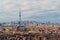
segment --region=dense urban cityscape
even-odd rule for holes
[[[21,11],[19,11],[19,21],[18,22],[4,23],[0,23],[0,40],[60,40],[60,24],[58,23],[49,23],[51,22],[44,23],[33,21],[22,21],[21,18]]]
[[[0,0],[0,40],[60,40],[60,0]]]
[[[48,24],[42,23],[38,24],[33,22],[31,23],[26,23],[21,25],[21,28],[18,23],[13,23],[15,24],[8,23],[0,24],[0,40],[60,40],[60,25],[56,24]]]
[[[35,21],[22,21],[21,18],[22,20],[21,15],[21,11],[19,11],[19,21],[17,22],[13,22],[9,23],[11,22],[7,23],[9,22],[1,23],[0,24],[0,40],[60,40],[60,24],[58,23],[51,23],[48,21],[47,23],[43,23]]]

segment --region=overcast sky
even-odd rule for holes
[[[18,20],[19,16],[18,18],[19,12],[19,8],[21,8],[22,18],[22,20],[32,20],[42,22],[47,22],[48,21],[56,23],[60,23],[60,0],[0,0],[0,22],[5,22],[3,21],[7,22],[14,21]]]

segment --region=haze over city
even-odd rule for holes
[[[19,19],[18,14],[19,16],[19,11],[21,11],[22,16],[22,20],[32,20],[30,21],[34,20],[33,21],[45,22],[49,21],[53,23],[60,23],[60,0],[0,0],[0,22],[4,22],[17,21]],[[21,10],[18,9],[21,8]]]

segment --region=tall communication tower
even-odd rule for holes
[[[21,9],[19,9],[19,26],[17,28],[18,31],[23,31],[25,28],[26,27],[22,25],[21,14]]]
[[[21,27],[21,9],[19,9],[19,27]]]
[[[20,8],[18,12],[19,14],[19,21],[18,22],[19,26],[16,27],[16,31],[19,30],[21,30],[21,10]]]

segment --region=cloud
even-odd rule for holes
[[[60,12],[60,0],[0,0],[0,14],[2,14],[3,16],[0,15],[2,18],[2,19],[6,18],[5,19],[7,18],[8,20],[9,18],[12,19],[13,19],[13,18],[17,20],[18,18],[19,13],[18,15],[19,11],[19,8],[21,8],[22,18],[22,20],[29,19],[30,21],[30,17],[33,19],[31,16],[36,17],[34,16],[38,16],[38,17],[42,15],[45,15],[46,14],[47,16],[47,12],[49,15],[49,10],[51,12],[52,10],[52,12],[60,13],[59,10]],[[2,17],[4,16],[4,18]],[[55,13],[53,13],[53,14],[54,14]],[[45,16],[43,16],[43,17],[44,17]]]

